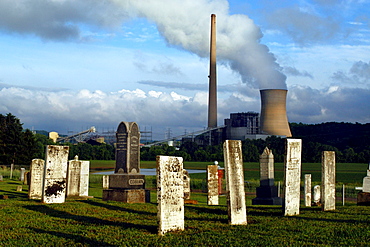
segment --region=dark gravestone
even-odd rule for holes
[[[109,200],[126,202],[131,203],[144,203],[150,201],[150,194],[149,190],[145,190],[145,175],[140,174],[140,134],[138,125],[134,122],[121,122],[118,127],[116,135],[117,139],[116,148],[116,162],[115,173],[109,176],[109,188],[103,190],[103,200]]]
[[[256,193],[257,197],[251,200],[253,205],[282,205],[282,198],[278,196],[278,190],[276,186],[274,186],[274,158],[271,150],[266,147],[264,151],[260,157],[260,186],[256,188]]]

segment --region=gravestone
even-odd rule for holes
[[[278,188],[274,184],[274,157],[272,151],[266,147],[263,152],[260,156],[260,186],[256,188],[256,198],[252,199],[252,205],[282,205],[282,198],[278,197]]]
[[[24,181],[25,172],[25,168],[20,168],[20,174],[19,181]]]
[[[367,175],[368,176],[364,177],[363,182],[362,192],[359,192],[357,196],[357,205],[368,206],[370,206],[370,163],[369,166],[367,170]]]
[[[242,145],[240,140],[226,140],[223,146],[224,154],[224,162],[225,166],[226,182],[228,213],[229,224],[234,225],[243,225],[247,224],[246,207],[244,185],[243,161],[242,156]]]
[[[188,171],[187,172],[184,168],[183,171],[183,178],[184,182],[183,180],[184,192],[184,199],[186,200],[190,200],[190,196],[191,192],[190,187],[190,177]]]
[[[219,205],[219,195],[218,172],[218,165],[208,165],[207,168],[207,188],[208,192],[207,197],[207,204],[210,205]]]
[[[42,203],[64,203],[65,201],[66,192],[67,174],[69,146],[64,146],[48,145],[46,149],[45,161],[44,178],[42,193]]]
[[[102,184],[103,189],[109,189],[109,175],[103,175],[102,178],[102,183],[103,185]]]
[[[163,235],[167,232],[172,231],[180,231],[184,230],[184,202],[183,169],[183,157],[163,156],[157,156],[157,167],[156,171],[157,181],[157,189],[158,215],[159,226],[158,231],[159,235]]]
[[[311,207],[311,197],[312,199],[311,190],[311,174],[305,174],[305,182],[304,186],[305,198],[305,206],[307,207]]]
[[[284,216],[291,216],[299,214],[300,198],[300,187],[301,169],[301,165],[302,139],[286,139],[286,154],[284,162],[285,173],[284,174],[284,193],[283,212]]]
[[[313,188],[313,197],[314,205],[316,206],[320,206],[321,204],[321,192],[320,185],[315,185]]]
[[[30,170],[29,189],[28,194],[28,198],[31,199],[41,200],[42,198],[42,194],[44,178],[44,168],[45,164],[44,160],[40,159],[33,159],[31,163]]]
[[[324,211],[328,211],[335,210],[335,152],[333,151],[326,151],[322,152],[322,179],[321,196],[322,210]]]
[[[22,186],[17,186],[16,191],[20,192],[21,190],[22,192]]]
[[[28,170],[26,173],[25,171],[23,183],[25,185],[29,185],[30,177],[30,173]]]
[[[68,165],[67,186],[67,197],[88,197],[89,177],[89,172],[90,162],[88,161],[84,161],[78,160],[78,156],[76,155],[74,160],[69,161]]]
[[[140,174],[140,151],[139,147],[140,143],[140,134],[138,125],[134,122],[121,122],[117,129],[116,136],[117,140],[116,147],[116,162],[115,173],[109,176],[109,189],[103,189],[103,200],[121,201],[128,203],[141,203],[150,202],[150,191],[145,189],[145,175]]]
[[[0,175],[0,181],[3,181],[3,175]]]

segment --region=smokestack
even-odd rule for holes
[[[208,114],[208,128],[212,128],[217,127],[217,89],[216,66],[216,15],[212,13],[211,18],[211,23],[210,46],[210,63],[209,86],[209,93]]]
[[[261,111],[260,124],[262,133],[266,133],[272,135],[276,135],[290,137],[292,136],[289,126],[286,111],[286,102],[287,90],[279,89],[268,89],[264,90],[260,90],[261,100]]]

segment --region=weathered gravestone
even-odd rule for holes
[[[328,211],[335,210],[335,152],[333,151],[324,151],[322,154],[322,173],[321,196],[322,210],[324,211]]]
[[[311,186],[311,174],[305,174],[305,182],[304,186],[305,204],[306,207],[311,207],[311,200],[312,198],[311,189],[312,191]]]
[[[184,199],[186,200],[190,200],[191,191],[190,188],[190,177],[188,171],[187,172],[184,168],[183,170],[183,178],[184,182],[183,180],[184,192]]]
[[[237,140],[226,140],[223,146],[224,152],[224,162],[225,166],[227,198],[228,212],[229,224],[234,225],[243,225],[247,224],[246,207],[244,185],[243,161],[242,156],[242,146],[241,141]]]
[[[44,168],[45,164],[44,160],[40,159],[33,159],[31,163],[30,170],[30,176],[29,185],[28,198],[30,199],[34,199],[41,200],[42,198],[42,193],[44,178]]]
[[[24,181],[25,172],[25,168],[20,168],[20,174],[19,181]]]
[[[284,193],[283,212],[284,216],[291,216],[299,214],[300,198],[300,189],[301,167],[301,159],[302,143],[301,139],[286,139],[286,154],[284,164],[285,169],[284,180]]]
[[[103,185],[102,184],[103,189],[109,189],[109,175],[103,175],[102,178],[102,183]]]
[[[369,166],[367,170],[367,175],[368,176],[364,177],[363,182],[362,192],[359,192],[357,196],[357,205],[368,206],[370,206],[370,163]]]
[[[163,235],[167,232],[172,231],[179,231],[184,230],[184,202],[183,169],[183,157],[163,156],[157,156],[157,189],[158,217],[159,228],[158,231],[159,235]]]
[[[25,171],[24,178],[23,184],[25,185],[28,185],[30,180],[30,173],[28,170],[26,173]]]
[[[319,206],[321,205],[321,190],[320,185],[315,185],[313,188],[313,200],[314,204],[312,205]]]
[[[66,194],[67,174],[69,146],[65,146],[47,145],[45,160],[44,179],[42,193],[42,203],[64,203]]]
[[[256,198],[252,199],[252,205],[282,205],[282,198],[278,196],[278,188],[274,184],[274,157],[272,151],[266,147],[263,152],[260,156],[260,186],[256,188]]]
[[[208,165],[207,168],[207,188],[208,192],[207,197],[207,204],[210,205],[219,205],[219,191],[218,186],[219,188],[218,181],[218,165]]]
[[[88,197],[89,177],[89,172],[90,162],[88,161],[84,161],[78,160],[78,156],[76,155],[74,160],[69,161],[68,165],[67,186],[67,197]]]
[[[145,189],[145,175],[140,174],[140,151],[139,147],[140,141],[140,134],[138,125],[134,122],[121,122],[118,127],[116,134],[117,141],[116,146],[116,162],[115,173],[109,176],[109,189],[103,189],[103,200],[121,201],[128,203],[141,203],[150,202],[150,191]]]

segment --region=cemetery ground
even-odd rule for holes
[[[244,167],[246,183],[247,225],[229,226],[225,196],[220,196],[220,206],[207,206],[207,196],[205,192],[205,173],[190,174],[193,191],[191,195],[191,200],[197,200],[199,204],[185,204],[185,231],[166,233],[164,237],[158,235],[157,211],[155,181],[155,176],[147,176],[147,188],[151,189],[151,203],[143,204],[131,204],[102,200],[102,175],[90,174],[90,182],[89,195],[95,197],[87,200],[69,200],[61,204],[43,204],[37,200],[29,200],[27,196],[28,186],[18,181],[19,171],[15,171],[11,180],[8,171],[0,170],[5,180],[0,182],[0,194],[9,198],[0,200],[0,246],[312,246],[368,246],[370,242],[370,207],[356,205],[356,193],[354,187],[362,185],[362,179],[366,174],[367,164],[337,164],[337,202],[335,211],[323,212],[319,206],[305,207],[302,198],[299,216],[282,217],[282,206],[259,206],[251,205],[251,201],[254,197],[255,187],[259,186],[259,163],[245,163]],[[320,184],[321,174],[321,164],[302,164],[302,181],[305,173],[312,173],[312,186]],[[184,162],[185,169],[204,169],[212,162]],[[113,169],[115,161],[109,162],[92,161],[91,168]],[[283,180],[283,164],[275,163],[275,182]],[[342,206],[341,190],[343,182],[346,187],[346,197],[345,206]],[[155,168],[155,162],[141,162],[141,168]],[[23,191],[17,191],[17,186],[22,186]]]

